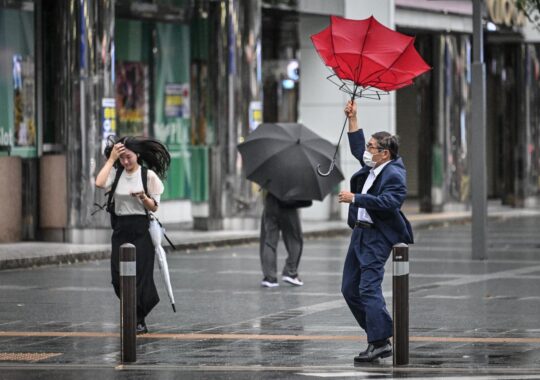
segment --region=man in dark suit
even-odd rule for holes
[[[349,131],[348,136],[352,154],[360,161],[362,168],[351,177],[349,192],[344,190],[339,193],[339,202],[349,203],[348,225],[353,229],[351,240],[345,262],[342,283],[342,293],[351,311],[359,324],[367,333],[368,348],[353,359],[356,363],[368,362],[393,355],[389,337],[393,336],[392,319],[387,310],[381,287],[384,274],[384,267],[393,246],[398,243],[413,243],[412,228],[400,209],[406,197],[406,171],[402,160],[398,155],[398,142],[396,137],[386,132],[374,133],[366,145],[362,129],[358,128],[355,102],[348,101],[345,111],[349,120]]]

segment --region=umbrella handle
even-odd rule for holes
[[[326,177],[330,175],[333,170],[333,169],[335,165],[335,159],[333,159],[330,164],[329,169],[326,173],[324,173],[320,170],[321,166],[321,164],[318,164],[317,169],[318,174],[321,176]]]

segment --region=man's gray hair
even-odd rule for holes
[[[373,134],[372,136],[377,142],[377,148],[381,150],[389,150],[391,157],[391,159],[395,159],[397,157],[399,149],[399,137],[396,135],[391,135],[390,133],[383,131]]]

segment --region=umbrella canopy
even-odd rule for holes
[[[162,279],[172,306],[174,312],[176,312],[175,306],[175,302],[171,284],[169,271],[168,267],[168,263],[166,258],[166,254],[161,244],[163,234],[163,230],[158,220],[154,218],[150,221],[150,225],[149,230],[153,244],[155,248],[155,253],[158,263],[159,268],[162,276]]]
[[[362,97],[380,99],[380,95],[413,84],[413,79],[430,69],[416,50],[414,46],[414,37],[408,36],[388,28],[380,23],[372,16],[363,20],[353,20],[331,15],[331,22],[329,26],[318,33],[311,36],[313,44],[326,66],[334,73],[327,78],[340,89],[350,95],[353,102],[356,97]],[[329,176],[333,170],[336,154],[342,138],[347,119],[345,118],[332,163],[326,173],[318,170],[318,174],[322,176]]]
[[[334,153],[334,146],[303,125],[296,123],[264,123],[249,135],[244,143],[237,145],[242,157],[247,179],[257,183],[277,197],[282,200],[321,200],[344,178],[338,167],[328,178],[317,175],[317,165],[329,166]]]
[[[340,89],[358,97],[379,92],[369,90],[374,88],[385,92],[398,89],[412,84],[414,78],[429,70],[430,66],[426,64],[414,47],[414,37],[408,36],[388,28],[376,20],[373,16],[363,20],[353,20],[335,16],[331,16],[331,22],[329,26],[320,32],[311,36],[312,41],[322,60],[335,74],[328,78],[333,81],[337,78]]]

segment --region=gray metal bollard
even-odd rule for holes
[[[120,312],[121,316],[121,359],[123,363],[136,362],[136,260],[136,247],[132,244],[126,243],[121,245],[120,250],[120,300],[121,308]]]
[[[409,362],[409,261],[408,244],[400,243],[393,246],[393,317],[394,323],[393,327],[394,343],[393,365],[407,365]]]

